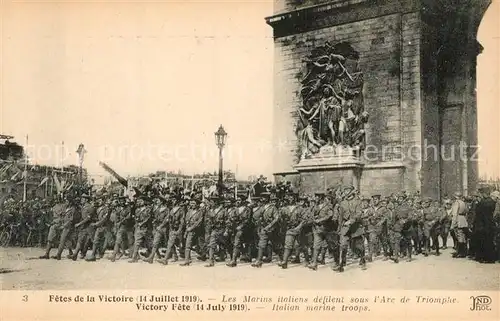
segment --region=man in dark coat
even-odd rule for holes
[[[475,260],[481,263],[495,263],[494,233],[494,225],[493,214],[495,210],[496,202],[490,197],[490,191],[488,187],[483,187],[479,189],[481,197],[475,209],[474,229],[473,233],[477,236],[477,246]]]

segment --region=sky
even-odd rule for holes
[[[262,174],[272,175],[272,159],[273,49],[272,28],[266,24],[264,18],[273,14],[273,1],[178,2],[172,3],[81,2],[73,3],[15,3],[5,0],[2,5],[0,133],[13,135],[20,144],[27,144],[29,157],[35,163],[61,166],[78,163],[75,151],[81,142],[87,150],[84,165],[94,175],[106,174],[97,163],[102,160],[124,176],[142,174],[158,170],[182,170],[187,173],[216,170],[218,166],[218,153],[213,134],[222,123],[228,134],[223,167],[235,171],[240,178]],[[483,20],[478,37],[485,49],[478,62],[478,88],[479,142],[499,136],[498,80],[499,64],[498,5],[496,0]],[[500,151],[498,146],[482,146],[480,172],[488,176],[500,176]]]

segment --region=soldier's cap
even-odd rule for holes
[[[491,189],[489,186],[482,186],[478,188],[478,191],[481,193],[489,193]]]
[[[366,197],[362,198],[362,201],[366,202],[370,202],[372,200],[370,198]]]
[[[253,202],[258,201],[262,199],[261,197],[257,197],[253,196],[255,197],[251,197],[251,199]]]
[[[327,194],[324,192],[315,192],[314,195],[317,196],[321,196],[319,197],[324,196]]]
[[[379,194],[376,194],[372,195],[372,198],[376,199],[380,199],[381,197],[381,195]]]

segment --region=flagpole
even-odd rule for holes
[[[25,151],[25,160],[24,173],[23,192],[23,202],[26,202],[27,194],[27,172],[28,158],[27,151]],[[26,135],[26,149],[28,146],[28,135]]]
[[[48,181],[51,179],[49,178],[48,177],[48,167],[46,167],[46,172],[45,177],[48,178],[47,181],[45,183],[45,190],[44,197],[47,198],[48,190]]]
[[[238,164],[236,164],[235,177],[234,176],[235,182],[235,199],[237,199],[238,195],[238,185],[237,178],[238,168]]]

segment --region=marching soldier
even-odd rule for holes
[[[313,270],[317,270],[318,259],[322,250],[326,248],[333,238],[332,222],[334,218],[334,209],[330,201],[326,196],[325,193],[315,193],[319,203],[312,209],[313,221],[313,252],[311,264],[308,267]]]
[[[258,234],[258,252],[256,261],[251,265],[254,267],[261,267],[263,262],[263,258],[264,252],[268,246],[269,241],[274,241],[273,236],[273,232],[275,232],[276,226],[280,218],[278,210],[275,203],[276,198],[267,192],[261,193],[261,195],[268,203],[257,209],[261,212],[257,215],[258,219],[256,222],[256,226]],[[270,259],[272,256],[272,252],[268,253]],[[273,244],[275,246],[277,245]]]
[[[65,210],[63,214],[63,221],[62,230],[57,253],[53,258],[59,260],[61,259],[61,256],[65,246],[69,244],[68,249],[69,251],[68,258],[72,258],[73,256],[71,245],[69,241],[72,233],[73,233],[75,223],[79,221],[80,217],[79,212],[78,197],[74,191],[68,191],[66,195],[66,201]]]
[[[200,249],[199,255],[204,255],[205,250],[204,245],[205,232],[203,228],[203,223],[205,216],[205,208],[198,205],[198,200],[194,199],[190,199],[189,207],[186,213],[185,222],[186,231],[185,232],[185,253],[184,262],[179,265],[184,266],[189,266],[191,263],[191,252],[193,245],[193,241],[198,241],[202,238]]]
[[[362,220],[362,210],[360,201],[356,196],[356,192],[355,188],[351,186],[346,189],[342,200],[337,207],[338,213],[341,252],[340,257],[340,263],[334,270],[342,273],[346,264],[346,258],[348,247],[350,246],[352,250],[360,259],[359,263],[362,269],[366,269],[366,264],[364,250],[364,244],[363,240],[364,230]]]
[[[85,260],[91,262],[98,260],[97,258],[99,247],[104,238],[110,221],[111,209],[110,202],[111,204],[111,198],[109,198],[104,200],[104,201],[101,205],[97,210],[97,222],[91,223],[91,225],[95,230],[92,247],[92,252],[90,257]],[[106,197],[103,194],[102,197]]]
[[[49,230],[47,243],[46,247],[46,251],[44,255],[40,256],[40,259],[50,259],[50,252],[52,248],[55,244],[58,234],[64,229],[65,223],[67,223],[65,219],[65,215],[67,204],[64,200],[65,196],[62,194],[59,195],[59,201],[52,208],[52,221]],[[67,237],[67,232],[66,234],[65,240]]]
[[[139,251],[140,247],[146,239],[151,232],[152,228],[153,208],[148,202],[152,200],[144,196],[140,196],[137,201],[137,205],[135,213],[135,221],[134,242],[133,251],[131,256],[131,260],[127,261],[130,263],[135,263],[139,261]]]
[[[154,258],[158,251],[161,242],[166,239],[167,235],[167,229],[169,213],[169,207],[168,209],[167,199],[161,198],[155,198],[155,205],[153,209],[153,239],[152,248],[149,256],[142,260],[151,264],[154,262]]]
[[[174,261],[177,261],[176,245],[180,244],[185,223],[186,207],[183,199],[180,198],[183,196],[179,196],[174,199],[174,203],[172,208],[169,212],[168,219],[168,226],[169,230],[166,253],[164,258],[157,261],[165,265],[167,265],[171,255]]]
[[[115,241],[112,255],[109,259],[113,262],[118,259],[125,253],[128,248],[129,251],[129,256],[131,256],[133,251],[133,246],[134,242],[133,231],[134,220],[133,216],[134,214],[135,206],[134,202],[127,198],[115,209],[116,213],[115,226]]]
[[[250,226],[251,222],[252,214],[250,207],[246,203],[245,196],[240,196],[240,198],[236,205],[236,209],[233,218],[234,229],[233,244],[233,252],[231,257],[231,261],[226,266],[233,267],[237,267],[237,260],[242,249],[248,253],[250,248],[250,243],[251,233]]]
[[[207,219],[211,228],[210,238],[208,246],[209,255],[208,260],[208,264],[205,265],[205,267],[213,267],[215,263],[215,252],[219,246],[224,246],[227,241],[228,231],[226,223],[228,216],[228,211],[226,207],[222,198],[215,199],[216,203],[214,208],[208,211],[208,215]]]
[[[95,233],[95,227],[91,225],[96,221],[97,215],[96,206],[97,202],[87,195],[82,195],[83,205],[81,211],[81,221],[75,225],[75,229],[77,229],[77,236],[78,234],[77,244],[74,252],[72,258],[73,261],[76,261],[79,253],[80,252],[84,253],[86,249],[87,244],[91,241]]]
[[[297,204],[298,202],[298,193],[292,194],[296,199],[292,199],[290,205],[283,208],[282,216],[286,229],[284,249],[283,261],[278,264],[284,269],[286,269],[288,265],[288,260],[291,254],[294,247],[299,240],[298,238],[305,223],[302,213],[304,209],[301,204]]]

